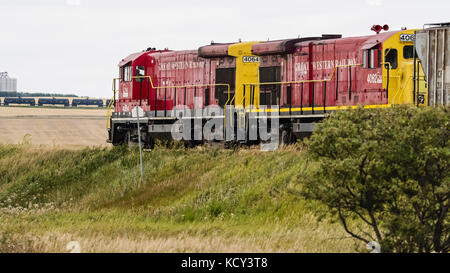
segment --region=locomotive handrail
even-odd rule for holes
[[[231,100],[227,100],[227,102],[225,104],[225,113],[226,111],[226,106],[228,103],[229,102],[231,107],[232,104],[234,100],[235,102],[236,93],[234,93],[233,98],[232,96]],[[230,118],[230,125],[233,126],[233,121],[234,117]],[[226,120],[226,115],[225,118]]]
[[[226,86],[227,88],[228,97],[227,104],[230,99],[230,85],[228,84],[202,84],[194,85],[174,86],[154,86],[151,76],[133,76],[132,79],[148,78],[152,88],[155,89],[174,88],[189,88],[214,86]],[[225,128],[226,126],[226,109],[225,112]],[[176,102],[173,104],[176,105]]]
[[[150,82],[152,88],[154,89],[173,88],[183,88],[198,87],[217,86],[227,86],[228,90],[229,93],[230,89],[230,85],[228,84],[207,84],[191,85],[173,86],[154,86],[151,76],[134,76],[131,78],[135,79],[144,78],[148,78]]]
[[[416,80],[419,85],[422,81],[425,82],[425,76],[417,76],[415,77],[410,73],[406,75],[408,76],[403,77],[406,79],[406,83],[405,80],[401,86],[400,86],[399,90],[407,91],[406,90],[406,89],[409,83]],[[401,92],[398,92],[395,98],[400,97]],[[394,76],[397,78],[402,78],[399,76]],[[415,98],[413,96],[413,106],[414,104],[414,100]],[[417,95],[420,95],[418,92]],[[391,77],[393,77],[392,75]]]
[[[107,107],[107,129],[111,129],[111,119],[110,121],[111,113],[111,109],[114,104],[115,106],[115,99],[116,95],[115,82],[116,80],[120,80],[120,78],[113,78],[112,87],[113,94],[113,98],[110,101]]]
[[[151,76],[133,76],[132,78],[136,79],[143,78],[148,78],[150,82],[152,88],[155,89],[174,88],[182,88],[199,87],[218,86],[226,86],[228,90],[228,100],[230,97],[230,85],[228,84],[208,84],[190,85],[172,86],[154,86]]]
[[[254,86],[259,85],[257,86],[272,85],[277,85],[298,84],[310,83],[321,82],[325,82],[332,81],[336,72],[338,68],[353,67],[362,66],[362,64],[352,64],[348,65],[343,65],[335,66],[331,75],[329,79],[315,80],[294,81],[276,82],[253,83],[243,83],[244,86],[248,85],[250,86]],[[245,97],[244,95],[241,102],[243,106],[244,112],[247,112],[246,108],[248,108],[244,105]],[[252,102],[252,100],[249,106],[251,112]],[[251,98],[251,96],[252,88],[250,88],[250,92],[249,93]],[[259,109],[259,105],[257,105],[255,109]],[[244,127],[245,125],[245,118],[244,120]],[[233,97],[234,100],[236,94]],[[253,95],[253,99],[254,101],[254,93]],[[252,91],[255,92],[255,90]]]
[[[253,83],[244,83],[244,85],[248,85],[252,86],[259,85],[257,86],[268,85],[275,85],[280,84],[278,85],[293,84],[302,84],[307,83],[324,82],[328,82],[333,80],[334,78],[334,76],[338,68],[353,67],[362,66],[362,64],[352,64],[348,65],[343,65],[335,66],[333,69],[333,71],[329,79],[315,80],[294,81],[276,82]],[[246,108],[245,105],[244,108]],[[259,108],[259,106],[256,107]]]
[[[332,73],[331,77],[329,79],[315,80],[295,81],[278,82],[274,82],[254,83],[243,83],[246,85],[260,85],[258,86],[265,85],[285,84],[310,83],[315,82],[324,82],[333,80],[336,69],[339,68],[351,67],[362,66],[362,64],[350,64],[352,65],[347,65],[335,66]]]

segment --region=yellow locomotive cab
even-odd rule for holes
[[[393,35],[383,43],[384,68],[383,69],[383,88],[388,90],[388,104],[405,104],[426,105],[427,99],[427,89],[424,72],[421,64],[415,55],[414,40],[416,30],[404,30]]]

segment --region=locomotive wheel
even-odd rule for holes
[[[132,142],[131,131],[130,129],[129,132],[128,130],[125,136],[125,141],[126,145],[130,148],[136,148],[138,145],[139,144],[133,141]]]
[[[287,130],[282,130],[282,131],[280,135],[279,143],[281,146],[285,146],[290,144],[291,142],[291,133]]]
[[[147,137],[146,146],[150,149],[154,149],[155,143],[155,142],[154,138],[153,138],[149,136]]]

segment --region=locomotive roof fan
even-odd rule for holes
[[[389,26],[386,24],[382,26],[380,25],[373,25],[371,29],[371,30],[376,32],[378,35],[381,31],[382,30],[387,31],[389,30]]]

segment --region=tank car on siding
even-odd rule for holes
[[[3,102],[5,106],[8,106],[12,104],[24,105],[35,106],[35,99],[33,98],[12,97],[5,97]]]
[[[48,105],[52,106],[56,106],[61,105],[65,107],[69,107],[70,105],[69,99],[63,98],[39,98],[38,101],[38,105],[41,106]]]
[[[99,99],[73,99],[72,102],[72,107],[85,106],[94,106],[103,107],[103,100]]]

